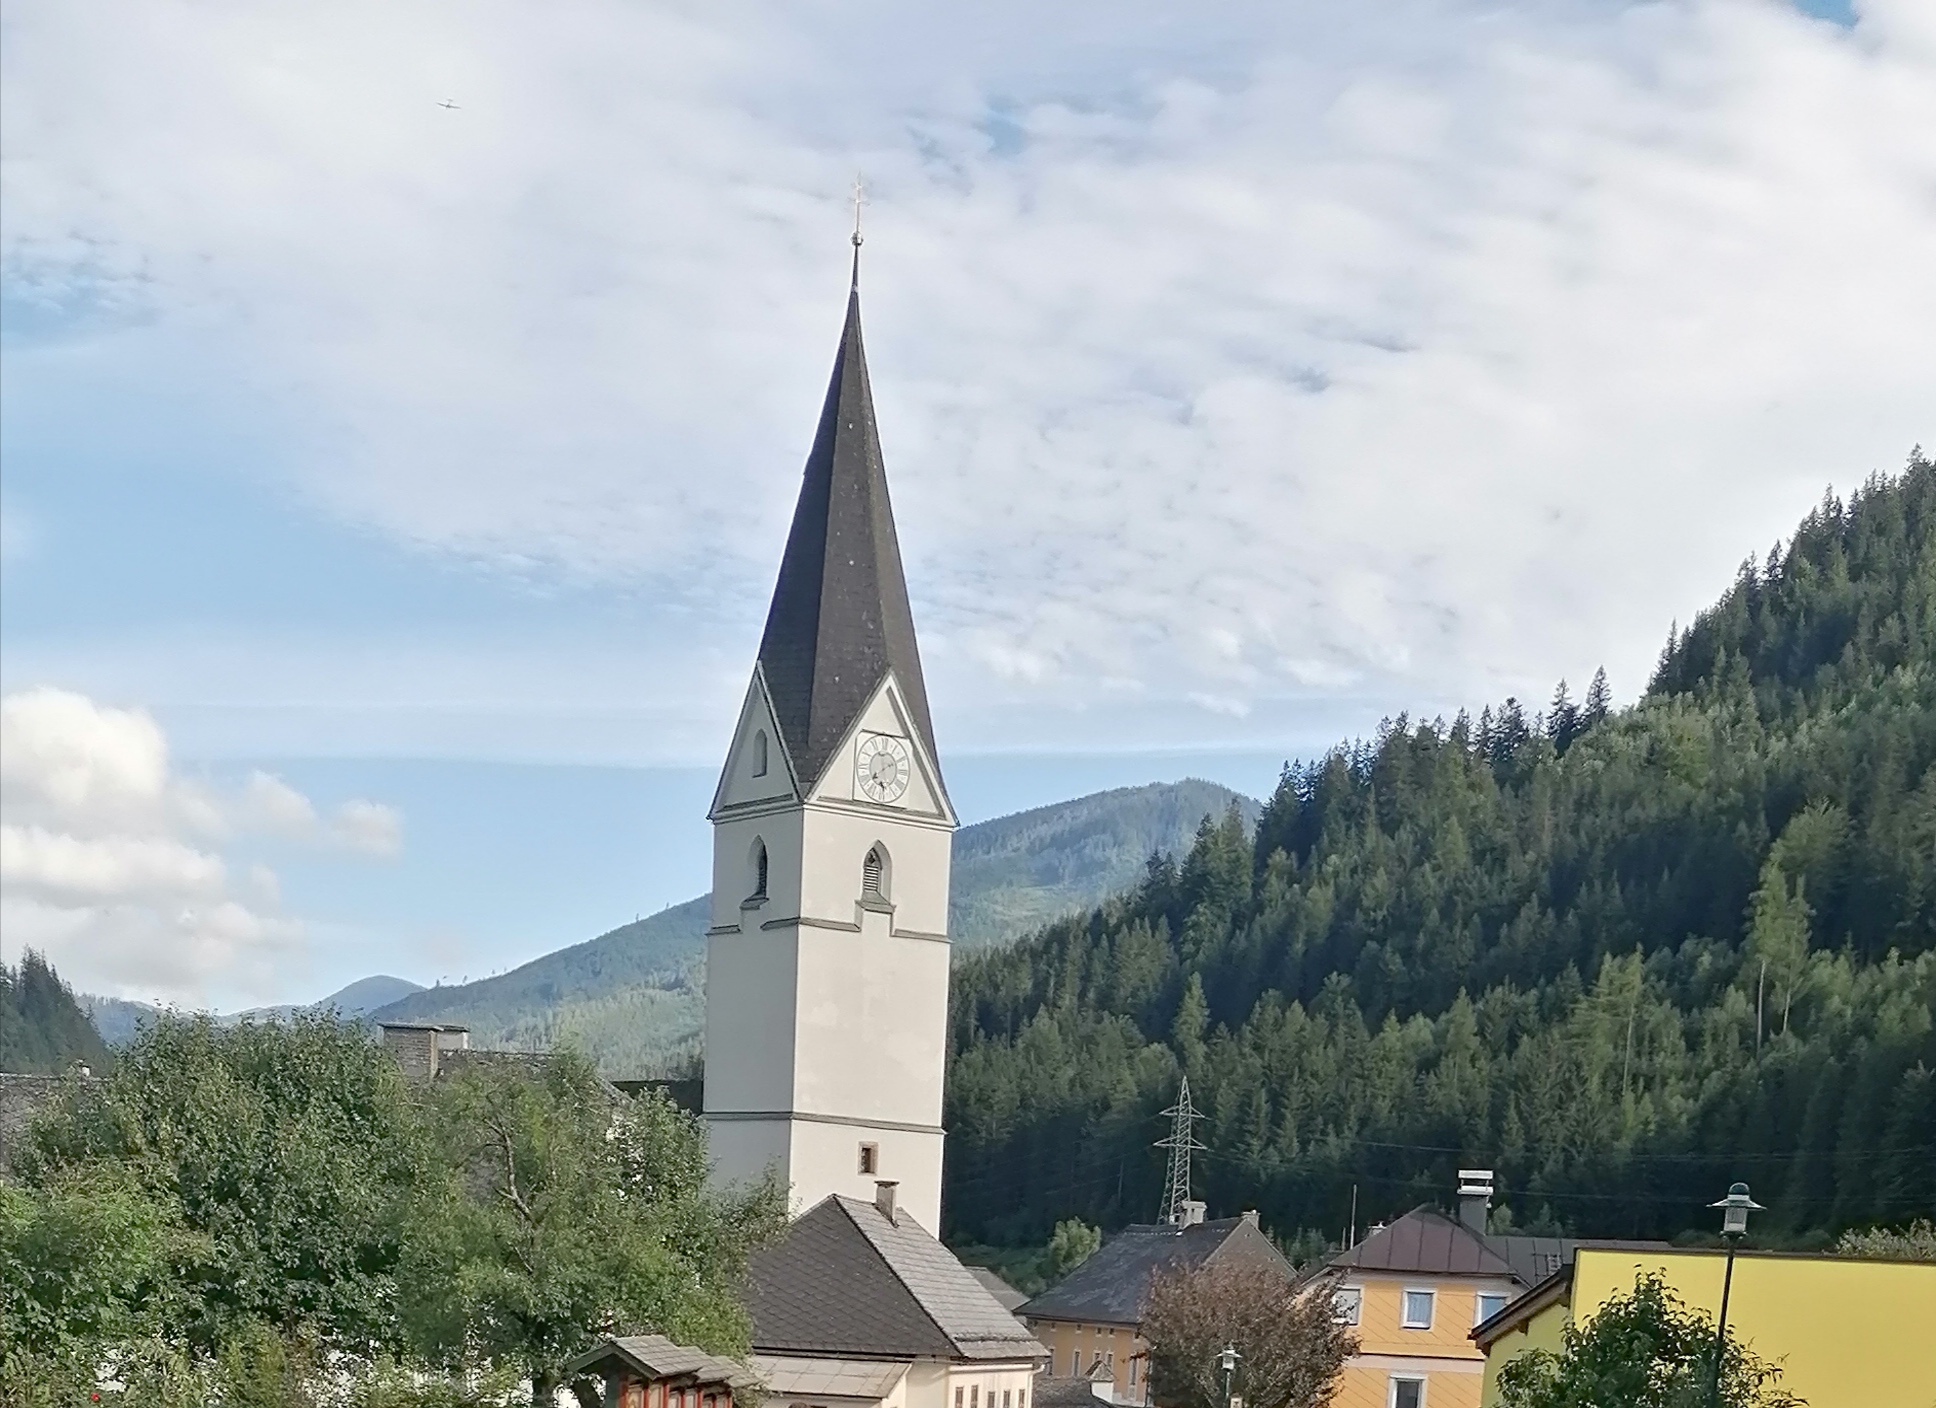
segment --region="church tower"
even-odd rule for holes
[[[704,1108],[717,1177],[751,1179],[773,1165],[789,1184],[795,1213],[834,1193],[873,1200],[879,1179],[898,1182],[898,1205],[938,1237],[943,1139],[941,1121],[950,948],[947,932],[952,833],[957,823],[943,786],[884,471],[861,336],[857,271],[824,408],[809,458],[757,659],[710,814],[715,830],[712,921],[708,938]]]

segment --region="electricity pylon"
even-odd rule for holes
[[[1157,1141],[1155,1147],[1170,1150],[1169,1172],[1162,1216],[1164,1222],[1174,1226],[1182,1226],[1185,1212],[1184,1204],[1190,1200],[1191,1152],[1207,1148],[1194,1139],[1193,1123],[1203,1117],[1193,1109],[1187,1076],[1182,1079],[1176,1104],[1160,1113],[1172,1117],[1172,1132],[1167,1138]]]

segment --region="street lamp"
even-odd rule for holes
[[[1720,1378],[1735,1257],[1739,1243],[1746,1236],[1749,1213],[1765,1209],[1751,1199],[1747,1183],[1737,1182],[1732,1184],[1727,1197],[1708,1206],[1724,1210],[1722,1236],[1727,1248],[1726,1267],[1710,1376],[1710,1408],[1720,1408]]]
[[[1233,1375],[1241,1356],[1235,1349],[1233,1344],[1227,1343],[1217,1359],[1224,1377],[1224,1401],[1227,1408],[1231,1401]]]

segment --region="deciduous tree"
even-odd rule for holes
[[[1218,1357],[1228,1344],[1241,1356],[1232,1386],[1248,1408],[1320,1408],[1331,1400],[1345,1360],[1357,1349],[1354,1335],[1339,1321],[1334,1304],[1335,1278],[1321,1277],[1295,1290],[1279,1270],[1251,1266],[1211,1265],[1159,1273],[1152,1282],[1142,1330],[1150,1349],[1150,1383],[1154,1400],[1166,1408],[1223,1408],[1225,1385]]]

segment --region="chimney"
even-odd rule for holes
[[[1489,1169],[1462,1169],[1458,1172],[1459,1221],[1478,1236],[1487,1236],[1489,1206],[1493,1192],[1494,1172]]]
[[[1199,1200],[1183,1200],[1180,1204],[1180,1226],[1185,1228],[1203,1223],[1205,1219],[1206,1204]]]
[[[875,1205],[891,1225],[896,1225],[896,1192],[898,1185],[896,1180],[876,1180],[875,1185],[876,1190]]]

